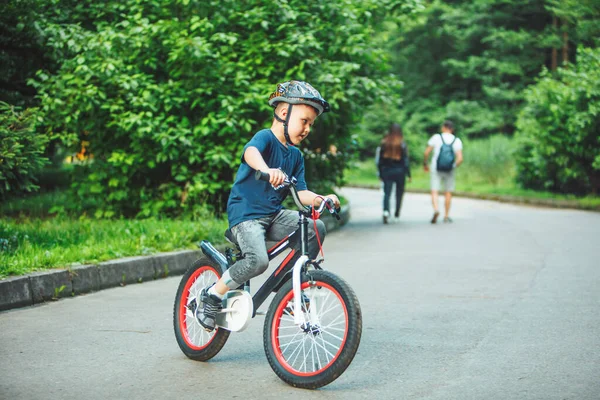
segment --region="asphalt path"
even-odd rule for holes
[[[37,306],[0,313],[0,399],[233,399],[458,399],[600,399],[600,264],[598,260],[600,213],[527,207],[460,198],[453,199],[453,223],[430,225],[431,209],[428,195],[406,194],[400,223],[382,225],[380,191],[347,188],[342,191],[351,200],[351,222],[328,236],[325,245],[325,268],[339,274],[356,290],[363,312],[363,333],[360,348],[351,366],[337,381],[317,391],[298,390],[281,382],[270,368],[264,354],[262,339],[263,317],[257,317],[246,331],[232,334],[222,352],[206,364],[186,359],[175,342],[172,325],[172,306],[180,276],[117,288]]]

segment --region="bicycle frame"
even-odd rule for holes
[[[311,262],[308,256],[308,218],[303,212],[299,211],[299,221],[300,229],[292,232],[267,250],[269,261],[282,254],[286,249],[293,248],[276,268],[253,296],[253,317],[255,316],[258,309],[264,302],[272,292],[276,291],[280,287],[290,278],[289,273],[300,260],[301,262],[300,268],[296,268],[298,277],[300,277],[300,271],[305,264]],[[220,264],[224,271],[231,266],[230,261],[232,257],[226,257],[212,246],[209,242],[204,240],[200,246],[204,254]],[[301,249],[300,253],[292,247],[297,245],[299,240],[301,244]],[[250,288],[250,284],[248,280],[244,285],[244,290],[249,292]],[[243,255],[239,252],[234,256],[238,259]]]

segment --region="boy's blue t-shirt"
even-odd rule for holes
[[[270,129],[265,129],[257,132],[254,136],[246,145],[242,153],[242,159],[228,200],[227,211],[230,228],[244,221],[264,217],[275,213],[282,209],[282,203],[289,191],[282,189],[275,191],[269,182],[255,179],[255,170],[246,163],[243,155],[248,147],[256,147],[260,152],[265,162],[269,168],[280,168],[290,177],[294,176],[297,180],[296,186],[298,191],[307,189],[305,178],[304,160],[301,151],[293,146],[284,146]]]

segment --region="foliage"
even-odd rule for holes
[[[563,22],[560,31],[570,36],[572,43],[579,43],[588,47],[596,47],[600,46],[600,3],[596,0],[546,0],[546,9]]]
[[[43,156],[59,162],[65,159],[61,151],[86,156],[67,177],[75,179],[73,203],[99,217],[124,216],[175,215],[210,204],[214,211],[222,211],[244,145],[254,132],[270,124],[271,110],[265,102],[276,83],[290,78],[305,79],[314,84],[333,105],[334,111],[319,118],[311,136],[303,143],[309,184],[315,192],[340,185],[357,149],[363,159],[370,157],[391,122],[401,123],[415,163],[420,160],[424,143],[446,117],[455,120],[459,137],[466,141],[499,133],[512,135],[527,86],[533,84],[544,66],[553,69],[553,59],[578,63],[575,46],[597,47],[600,43],[600,3],[596,0],[347,0],[325,3],[290,0],[275,3],[264,0],[134,0],[95,2],[88,0],[6,0],[0,20],[0,99],[19,106],[40,106],[42,124],[35,124],[48,140]],[[522,164],[521,182],[534,187],[581,191],[593,184],[555,185],[526,177],[536,175]],[[42,174],[39,185],[46,176],[62,185],[64,175]]]
[[[0,199],[4,198],[10,193],[12,194],[37,190],[35,175],[48,161],[43,155],[48,139],[46,135],[37,133],[34,127],[36,115],[36,109],[30,109],[20,112],[6,103],[0,101]]]
[[[405,84],[403,91],[403,106],[399,120],[407,131],[428,135],[436,132],[445,118],[455,121],[460,137],[482,137],[497,133],[513,134],[517,114],[523,103],[523,90],[533,82],[544,66],[550,68],[553,49],[558,49],[558,62],[562,60],[562,48],[566,45],[566,58],[571,61],[575,60],[574,52],[567,50],[579,44],[594,45],[600,32],[600,3],[593,0],[576,1],[572,0],[467,0],[447,1],[435,0],[419,14],[405,16],[397,26],[393,47],[394,69]]]
[[[117,21],[119,14],[128,12],[127,4],[119,2],[96,2],[85,0],[4,0],[0,17],[0,100],[22,107],[28,107],[37,105],[34,99],[36,92],[35,88],[26,82],[35,76],[35,72],[41,69],[55,73],[67,54],[68,47],[74,44],[56,45],[67,37],[59,35],[61,30],[73,30],[67,24],[74,24],[92,31],[100,21],[111,23]]]
[[[44,65],[44,54],[43,45],[35,25],[37,0],[8,0],[3,2],[0,18],[0,100],[22,107],[30,105],[31,100],[35,94],[35,90],[26,84],[26,80],[33,76],[34,72]]]
[[[598,194],[600,186],[600,49],[580,48],[578,52],[578,61],[576,65],[570,65],[559,69],[555,76],[547,71],[542,72],[539,81],[526,91],[526,104],[520,114],[517,122],[519,143],[518,161],[518,179],[525,187],[567,193],[591,193]]]
[[[387,98],[399,82],[389,72],[387,56],[384,51],[370,45],[370,37],[391,8],[413,7],[419,1],[351,1],[323,3],[294,0],[276,3],[262,0],[245,1],[129,0],[125,2],[109,2],[105,8],[110,11],[95,23],[93,15],[99,8],[89,7],[89,13],[74,14],[72,24],[58,24],[49,20],[43,28],[54,51],[64,59],[57,74],[41,70],[32,84],[38,89],[46,130],[60,136],[66,146],[77,152],[83,144],[92,156],[75,176],[75,189],[78,197],[101,196],[102,202],[96,216],[177,214],[199,204],[210,203],[216,211],[222,211],[244,145],[255,131],[269,125],[273,114],[266,100],[277,82],[290,79],[308,80],[332,103],[333,112],[321,117],[307,142],[307,149],[325,154],[331,143],[344,151],[351,145],[349,129],[357,120],[362,109],[380,99]],[[332,182],[341,182],[343,165],[339,160],[330,164],[319,177]],[[125,7],[127,14],[111,12],[119,7]]]

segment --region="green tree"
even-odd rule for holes
[[[30,105],[36,92],[32,87],[27,85],[27,79],[34,76],[35,71],[43,67],[45,61],[43,45],[40,34],[36,29],[36,0],[10,0],[3,5],[2,13],[0,13],[0,101],[19,106]]]
[[[63,46],[48,46],[48,44],[56,44],[56,39],[60,40],[60,35],[54,35],[64,24],[73,24],[92,29],[101,21],[115,21],[121,13],[127,12],[127,5],[119,2],[101,2],[86,0],[8,0],[3,3],[2,13],[0,15],[0,100],[20,107],[37,105],[35,101],[36,89],[26,82],[35,76],[36,71],[43,69],[47,71],[55,72],[63,58]]]
[[[411,7],[419,2],[373,1],[350,1],[323,3],[292,0],[276,3],[264,0],[241,1],[131,0],[123,2],[109,2],[105,8],[112,11],[117,3],[128,10],[124,14],[107,13],[92,25],[47,23],[44,27],[50,46],[63,57],[58,72],[41,71],[32,83],[38,91],[46,130],[60,136],[65,144],[76,151],[86,141],[93,156],[80,171],[75,186],[78,196],[98,196],[103,200],[97,216],[175,214],[201,203],[211,203],[217,211],[223,209],[243,145],[255,131],[269,124],[272,112],[266,101],[276,83],[290,79],[308,79],[332,103],[333,112],[320,118],[307,144],[306,153],[320,153],[327,159],[337,157],[327,170],[313,167],[309,184],[341,182],[345,159],[327,151],[332,143],[343,153],[350,144],[349,130],[365,108],[390,94],[390,88],[397,87],[399,81],[390,73],[385,52],[370,45],[370,39],[391,8]],[[76,18],[88,18],[83,13]]]
[[[460,0],[448,1],[434,0],[415,18],[406,18],[398,25],[394,48],[394,68],[404,83],[402,116],[408,131],[435,133],[444,118],[454,119],[461,135],[476,137],[499,133],[512,134],[518,111],[523,106],[523,90],[531,85],[544,67],[551,68],[554,53],[558,63],[575,60],[575,53],[568,50],[579,45],[595,46],[599,32],[600,4],[593,0],[576,1],[542,0]]]
[[[592,49],[580,48],[577,55],[577,64],[557,69],[555,76],[547,70],[543,71],[537,83],[528,88],[525,95],[526,103],[520,114],[517,122],[519,147],[518,156],[518,179],[525,187],[577,194],[591,193],[598,194],[600,187],[600,49]]]

